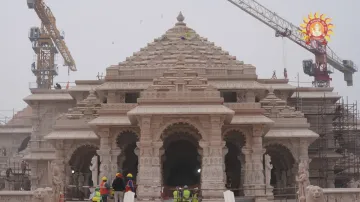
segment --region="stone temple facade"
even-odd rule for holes
[[[76,85],[68,90],[53,90],[31,89],[32,94],[23,99],[32,108],[32,127],[31,138],[24,158],[27,162],[31,171],[30,181],[32,190],[42,187],[56,187],[66,194],[70,194],[72,187],[96,186],[98,178],[106,175],[111,181],[117,172],[132,173],[135,177],[137,188],[137,200],[159,200],[164,189],[186,184],[192,187],[200,187],[203,200],[214,200],[222,198],[225,187],[236,189],[236,195],[254,196],[258,199],[270,199],[277,188],[294,187],[296,183],[295,177],[300,163],[308,170],[310,161],[308,147],[320,136],[312,130],[305,115],[293,107],[295,87],[288,84],[288,79],[258,79],[255,67],[244,63],[199,35],[184,23],[184,18],[181,13],[177,19],[177,23],[163,35],[122,62],[107,68],[105,79],[76,81]],[[331,97],[338,96],[329,89],[310,89],[303,89],[304,99],[316,100],[321,98],[325,93]],[[268,166],[267,155],[271,158],[272,170]],[[60,183],[55,183],[57,178],[62,179]]]

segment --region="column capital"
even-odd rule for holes
[[[121,154],[122,150],[120,148],[118,149],[112,149],[111,152],[112,157],[113,156],[117,156]]]
[[[252,130],[254,138],[255,137],[259,137],[263,136],[264,130],[264,126],[262,125],[253,125],[253,130]]]
[[[111,151],[110,147],[109,149],[102,149],[96,150],[96,152],[100,157],[101,158],[103,156],[110,155]]]
[[[155,141],[157,142],[152,142],[153,147],[156,149],[160,149],[163,145],[163,141]]]
[[[199,146],[203,149],[209,147],[209,142],[201,140],[199,142]]]
[[[63,150],[64,148],[64,144],[63,140],[55,140],[57,141],[52,142],[54,141],[49,142],[52,143],[54,145],[55,149],[59,150]]]
[[[141,118],[139,118],[139,124],[142,132],[145,128],[145,130],[149,130],[151,125],[151,116],[141,116]]]
[[[109,128],[103,128],[101,129],[97,132],[97,133],[99,137],[104,138],[108,138],[110,136],[110,132]]]
[[[244,147],[241,149],[241,150],[244,155],[248,155],[252,153],[252,149]]]

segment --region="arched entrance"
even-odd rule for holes
[[[117,140],[116,138],[117,146],[121,149],[121,153],[118,157],[118,164],[119,172],[124,173],[122,174],[126,176],[130,172],[133,176],[135,181],[138,171],[138,157],[135,153],[135,150],[137,146],[136,143],[138,141],[138,137],[136,133],[133,131],[128,130],[130,131],[124,131],[118,135]]]
[[[243,178],[242,173],[242,168],[241,161],[244,161],[244,157],[242,153],[241,149],[245,144],[245,139],[244,135],[240,132],[235,130],[231,130],[224,134],[224,141],[226,142],[226,146],[228,150],[227,154],[225,156],[225,163],[226,183],[226,187],[234,190],[235,197],[243,194],[242,190],[241,192]]]
[[[94,145],[89,144],[85,144],[78,147],[73,153],[68,163],[70,167],[71,171],[65,173],[70,173],[70,176],[68,184],[66,188],[66,198],[75,198],[80,200],[84,200],[84,199],[89,197],[90,193],[89,189],[87,187],[94,185],[92,178],[92,173],[90,167],[92,164],[92,160],[94,156],[98,156],[97,153],[98,148]],[[96,158],[98,159],[97,166],[98,164],[98,172],[100,165],[100,158]]]
[[[290,194],[295,191],[290,187],[294,187],[295,178],[292,172],[292,171],[295,161],[292,154],[288,148],[280,144],[272,144],[265,146],[266,150],[266,152],[264,155],[268,154],[271,158],[271,164],[273,165],[273,169],[271,171],[271,179],[270,183],[274,188],[278,188],[273,192],[280,192],[278,193],[273,193],[276,194]]]
[[[161,137],[164,143],[163,147],[165,151],[164,155],[162,157],[162,163],[163,185],[166,187],[171,187],[182,186],[186,185],[190,187],[196,187],[200,185],[201,159],[199,152],[199,141],[201,138],[201,136],[196,128],[186,123],[177,123],[172,125],[165,129]]]

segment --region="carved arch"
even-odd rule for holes
[[[296,161],[296,160],[293,155],[290,149],[287,147],[277,142],[275,143],[267,144],[264,146],[266,149],[266,153],[270,152],[268,151],[280,150],[281,152],[281,156],[285,156],[284,157],[282,160],[278,160],[278,161],[283,167],[285,166],[290,169],[291,169]],[[278,151],[275,152],[278,153]],[[272,148],[274,149],[269,149]],[[274,154],[273,152],[272,154]]]
[[[291,154],[293,158],[296,161],[294,162],[298,162],[298,153],[296,149],[292,143],[290,142],[279,140],[265,140],[263,146],[264,148],[271,145],[281,145],[281,146],[286,148]]]
[[[239,141],[241,141],[236,143],[240,143],[241,146],[245,146],[247,141],[246,139],[247,133],[246,129],[234,128],[229,128],[223,131],[225,132],[222,133],[222,137],[225,141],[229,139]],[[239,133],[240,136],[236,137],[232,136],[229,135],[235,132]]]
[[[207,134],[201,125],[192,120],[184,118],[180,118],[180,119],[175,118],[169,121],[159,128],[159,130],[155,133],[154,134],[154,141],[160,141],[163,134],[165,130],[173,125],[178,124],[182,124],[180,123],[186,124],[193,127],[194,129],[198,131],[202,139],[206,141],[208,140]]]
[[[74,144],[69,150],[66,155],[65,160],[66,163],[68,164],[71,158],[75,152],[76,151],[80,148],[86,146],[90,146],[94,147],[98,149],[99,147],[99,145],[95,143],[91,142],[84,142],[82,143]]]
[[[113,134],[111,139],[112,143],[112,149],[116,149],[120,148],[118,146],[118,142],[121,137],[122,139],[122,136],[126,133],[132,133],[136,135],[137,139],[139,139],[140,135],[140,134],[139,130],[138,130],[134,128],[124,128],[120,130],[116,130]]]

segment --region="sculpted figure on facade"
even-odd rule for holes
[[[348,188],[359,188],[360,182],[360,180],[355,181],[355,179],[353,178],[349,181],[348,186]]]
[[[267,153],[265,156],[265,181],[266,187],[270,187],[271,175],[271,170],[273,169],[273,165],[271,163],[271,158]]]
[[[306,194],[306,189],[310,184],[308,172],[304,163],[305,162],[301,162],[299,165],[298,177],[297,175],[296,180],[298,183],[298,191],[299,201],[301,202],[305,202]]]
[[[39,188],[34,191],[33,194],[31,202],[51,202],[53,201],[51,195],[52,197],[52,189],[48,187],[46,188]]]
[[[92,181],[94,186],[98,184],[98,158],[96,155],[92,158],[91,163],[90,169],[92,172]]]
[[[324,194],[322,188],[321,188],[317,186],[310,185],[306,187],[306,202],[325,202],[325,199]]]
[[[60,193],[62,192],[63,184],[62,178],[61,174],[60,169],[57,164],[53,162],[51,163],[52,175],[52,181],[53,197],[53,201],[59,201],[60,197]]]

